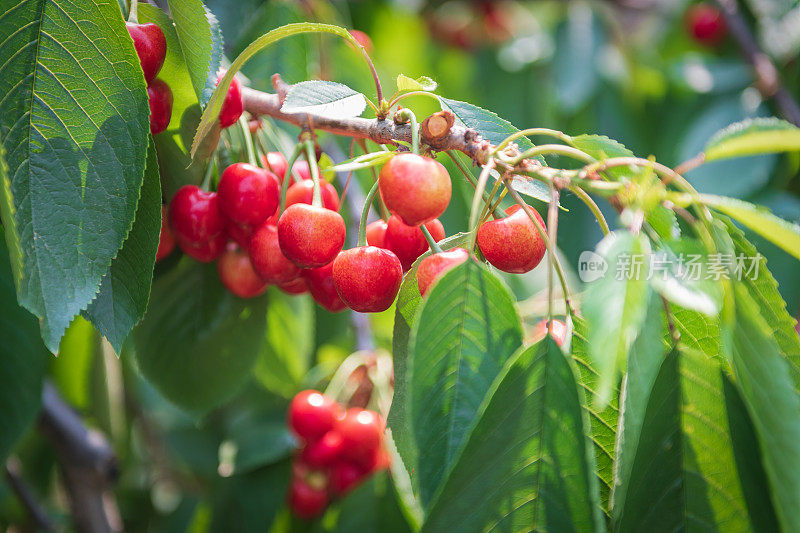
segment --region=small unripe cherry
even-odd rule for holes
[[[164,63],[166,52],[166,40],[162,30],[158,25],[151,23],[140,24],[131,22],[126,22],[126,27],[131,37],[144,74],[145,79],[148,84],[154,80]]]
[[[386,238],[387,222],[381,219],[379,219],[367,225],[366,232],[367,245],[374,246],[381,248],[388,249],[386,242]]]
[[[156,254],[156,263],[167,257],[174,250],[176,243],[175,237],[169,225],[168,218],[168,211],[166,206],[162,205],[161,210],[161,227],[158,247]]]
[[[261,161],[263,166],[268,169],[276,175],[282,184],[288,168],[288,162],[285,156],[280,152],[274,151],[276,152],[269,152],[265,155],[261,155]],[[295,183],[290,174],[290,184]]]
[[[349,408],[342,417],[337,419],[335,425],[336,431],[342,435],[342,457],[356,461],[362,461],[380,448],[382,441],[385,427],[380,415],[372,411],[356,408]]]
[[[456,248],[451,250],[445,251],[431,255],[422,260],[419,264],[416,271],[418,285],[421,295],[424,296],[433,284],[447,272],[456,266],[467,261],[469,257],[468,251],[463,248]]]
[[[280,195],[280,185],[276,176],[267,170],[245,163],[236,163],[227,167],[221,175],[217,192],[219,199],[219,206],[224,215],[230,220],[240,225],[257,227],[278,210]]]
[[[416,259],[422,255],[430,247],[420,228],[406,225],[397,217],[393,215],[388,219],[385,240],[386,247],[393,251],[400,261],[404,271],[409,270]],[[444,227],[437,218],[424,224],[433,238],[437,242],[445,237]]]
[[[566,325],[564,322],[557,320],[552,320],[548,328],[548,321],[544,318],[534,326],[533,333],[533,337],[538,341],[545,337],[548,333],[548,329],[550,335],[554,340],[558,346],[562,346],[566,336],[567,330]]]
[[[241,86],[238,80],[234,77],[232,80],[222,104],[219,115],[219,123],[222,128],[226,128],[236,123],[239,119],[243,112],[243,102],[241,90]],[[224,72],[218,76],[217,83],[223,78]]]
[[[187,255],[200,262],[207,263],[217,259],[224,249],[228,241],[226,234],[222,232],[204,241],[198,243],[184,239],[179,236],[176,236],[177,243],[181,250]]]
[[[249,251],[252,264],[259,276],[268,283],[282,285],[295,279],[300,275],[301,269],[286,258],[280,248],[277,227],[266,222],[255,232],[250,240],[250,246]]]
[[[285,203],[286,207],[299,203],[312,204],[313,196],[313,180],[309,179],[304,179],[291,185],[287,190]],[[333,185],[324,180],[320,180],[320,190],[323,207],[330,210],[335,211],[339,211],[339,197],[337,192]]]
[[[226,224],[218,206],[218,198],[216,193],[204,191],[195,185],[184,185],[176,193],[170,202],[169,215],[170,224],[176,236],[186,243],[196,246],[204,245],[213,238],[223,233]]]
[[[326,490],[313,487],[304,480],[299,478],[294,478],[291,482],[288,497],[288,503],[291,510],[294,515],[300,518],[309,520],[314,518],[323,513],[328,504],[328,495]]]
[[[307,390],[299,392],[290,403],[288,414],[288,426],[298,437],[306,442],[312,442],[319,439],[333,428],[340,413],[340,407],[334,400],[314,390]]]
[[[727,33],[727,29],[723,15],[717,7],[706,4],[697,4],[688,8],[685,17],[687,28],[690,34],[697,42],[706,46],[716,46],[724,39]]]
[[[514,205],[505,210],[508,217],[486,222],[481,225],[477,232],[476,241],[482,253],[488,262],[500,270],[509,273],[524,273],[533,269],[541,262],[546,250],[546,246],[536,227],[520,205]],[[539,214],[531,208],[533,214],[544,228],[544,222]]]
[[[403,275],[402,265],[396,255],[389,250],[372,246],[362,246],[340,252],[333,263],[333,278],[337,292],[348,307],[358,312],[382,312],[390,307],[398,294]]]
[[[433,159],[410,153],[403,153],[394,156],[381,168],[379,179],[379,186],[381,197],[389,211],[400,218],[406,225],[415,226],[434,219],[443,213],[449,204],[451,196],[451,179],[445,167]]]
[[[330,263],[341,250],[345,239],[346,230],[343,218],[336,211],[301,203],[289,206],[282,214],[277,224],[280,247],[285,256],[301,268],[316,268]]]
[[[303,449],[300,456],[302,461],[311,468],[320,469],[329,467],[336,462],[341,454],[343,443],[341,435],[336,430],[330,430],[323,437],[313,442],[308,443]]]
[[[346,308],[346,305],[337,292],[333,278],[333,261],[321,267],[312,269],[304,270],[301,275],[305,278],[308,288],[315,302],[328,311],[332,313],[340,312]]]
[[[230,243],[217,259],[217,267],[219,276],[223,286],[235,295],[241,298],[250,298],[264,294],[268,284],[262,280],[255,271],[247,253],[239,248],[236,244]]]
[[[290,295],[297,295],[306,293],[309,289],[305,279],[302,275],[297,278],[286,283],[278,284],[278,288],[283,292]]]
[[[170,122],[172,112],[173,100],[173,95],[169,86],[163,81],[155,78],[147,88],[150,113],[149,121],[151,134],[156,135],[166,130]]]

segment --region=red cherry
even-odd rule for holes
[[[533,333],[533,337],[538,340],[544,338],[548,329],[550,336],[554,339],[558,346],[562,346],[566,336],[567,330],[566,325],[564,322],[557,320],[552,321],[549,328],[547,326],[547,320],[543,319],[534,326]]]
[[[352,309],[359,312],[381,312],[389,308],[394,301],[399,290],[403,275],[402,265],[396,255],[391,251],[373,246],[363,246],[341,252],[333,262],[333,278],[336,289],[343,301]]]
[[[168,85],[163,81],[155,78],[147,88],[150,112],[150,128],[151,134],[155,135],[166,130],[170,122],[172,112],[173,100],[172,92]]]
[[[416,226],[436,218],[444,212],[450,202],[451,194],[451,182],[449,174],[443,165],[430,158],[410,153],[402,153],[391,158],[381,169],[379,179],[379,187],[382,198],[387,208],[407,225]]]
[[[716,7],[706,4],[697,4],[689,8],[686,13],[686,22],[689,31],[693,38],[701,44],[708,46],[716,46],[724,39],[727,33],[727,29],[724,18],[721,13]]]
[[[158,248],[156,254],[156,262],[160,261],[170,255],[176,244],[175,237],[168,223],[168,211],[166,206],[162,205],[161,210],[161,228]]]
[[[364,479],[365,475],[363,469],[356,465],[346,462],[340,462],[333,465],[330,471],[329,482],[330,490],[334,495],[341,496],[347,493],[358,485]]]
[[[288,188],[286,196],[286,207],[299,203],[312,204],[313,194],[313,180],[309,179],[305,179],[293,184]],[[338,211],[339,207],[339,199],[338,194],[333,185],[321,179],[320,184],[320,190],[323,207],[333,211]]]
[[[525,273],[536,267],[541,261],[544,255],[546,247],[534,224],[519,205],[515,205],[508,208],[505,212],[509,215],[505,218],[486,222],[479,227],[476,240],[481,251],[488,262],[500,270],[509,273]],[[536,211],[532,210],[534,215],[544,228],[544,222]]]
[[[305,390],[295,395],[289,407],[288,420],[289,428],[300,438],[307,442],[313,442],[320,438],[333,428],[340,413],[339,405],[332,399],[314,390]]]
[[[206,263],[215,260],[223,251],[228,241],[225,233],[220,233],[210,238],[208,241],[197,243],[186,240],[176,235],[177,243],[184,253],[198,261]]]
[[[217,263],[218,274],[223,285],[232,293],[241,298],[251,298],[263,294],[267,288],[267,284],[258,275],[253,268],[249,256],[236,245],[231,242],[218,258]]]
[[[236,123],[239,119],[243,112],[243,103],[240,82],[234,77],[229,87],[223,102],[219,115],[219,120],[221,128],[226,128]],[[224,72],[217,77],[217,85],[224,75]]]
[[[388,249],[385,238],[387,227],[387,222],[379,219],[367,225],[366,233],[367,245]]]
[[[176,236],[187,244],[198,246],[204,245],[213,238],[223,233],[225,222],[218,206],[218,198],[216,193],[204,191],[195,185],[184,185],[177,192],[172,199],[170,204],[169,215],[170,224]]]
[[[456,266],[467,261],[469,257],[468,251],[463,248],[456,248],[451,250],[433,254],[427,257],[420,262],[417,268],[417,282],[421,295],[424,296],[433,284],[447,272]]]
[[[326,468],[334,464],[338,459],[341,453],[343,441],[341,435],[333,429],[324,435],[321,439],[307,444],[301,453],[301,460],[310,467],[319,469]]]
[[[306,281],[304,277],[301,276],[293,280],[282,284],[278,284],[278,288],[282,291],[287,294],[294,295],[302,294],[308,292],[308,286]]]
[[[343,218],[336,211],[301,203],[289,206],[281,216],[277,224],[280,247],[285,256],[301,268],[311,268],[320,267],[331,262],[341,250],[344,243],[346,230]]]
[[[288,498],[288,504],[293,514],[300,518],[307,519],[312,519],[320,515],[324,511],[328,504],[328,496],[326,490],[314,488],[302,479],[296,478],[291,481]]]
[[[350,30],[349,32],[354,39],[369,53],[373,50],[373,44],[370,37],[364,32],[359,30]]]
[[[126,27],[133,41],[135,49],[140,61],[146,82],[149,84],[154,80],[164,63],[166,52],[166,40],[162,30],[158,25],[152,23],[140,24],[130,22],[126,22]]]
[[[358,408],[349,408],[344,416],[336,420],[336,430],[341,434],[343,443],[342,456],[355,461],[363,461],[371,457],[373,453],[380,448],[385,428],[380,416],[375,412]]]
[[[286,284],[299,276],[301,271],[299,267],[287,259],[280,248],[277,227],[266,222],[252,236],[249,249],[251,260],[256,271],[266,282],[274,284]]]
[[[400,260],[404,271],[409,270],[416,259],[426,251],[429,247],[426,239],[419,227],[408,226],[394,215],[388,219],[385,240],[387,248],[393,251]],[[443,226],[437,218],[425,224],[435,241],[439,241],[444,238],[445,234]]]
[[[310,293],[315,301],[322,307],[331,313],[335,313],[344,310],[346,305],[339,295],[336,289],[332,274],[333,268],[333,262],[321,267],[313,269],[305,270],[302,274],[305,278]]]
[[[276,175],[282,184],[288,168],[288,162],[285,156],[280,152],[269,152],[265,155],[261,155],[262,166],[268,169]],[[293,177],[291,179],[290,184],[294,183]]]
[[[312,178],[310,169],[307,161],[298,161],[293,164],[292,168],[292,172],[297,175],[300,180],[311,180]]]
[[[222,173],[217,191],[219,198],[219,206],[222,212],[232,221],[241,225],[258,226],[277,210],[280,197],[280,185],[276,176],[268,171],[246,163],[236,163],[227,167]]]
[[[248,250],[250,245],[250,241],[255,230],[252,226],[240,225],[228,220],[226,224],[225,231],[226,235],[243,249]]]

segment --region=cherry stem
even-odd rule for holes
[[[282,180],[280,202],[280,210],[281,214],[285,210],[286,194],[289,186],[290,178],[292,175],[292,167],[302,152],[304,147],[302,144],[297,144],[291,156],[287,162],[287,168]]]
[[[531,128],[516,132],[505,139],[495,148],[494,153],[497,153],[501,151],[512,142],[521,137],[526,136],[531,136],[536,135],[553,137],[565,142],[571,141],[571,137],[559,131],[546,128]]]
[[[471,172],[468,171],[452,150],[448,150],[446,153],[452,160],[456,166],[473,186],[473,187],[477,187],[475,179]],[[496,219],[500,219],[505,217],[503,211],[496,207],[493,212]],[[489,193],[484,192],[484,202],[490,202]]]
[[[441,248],[430,233],[427,227],[423,224],[419,226],[419,227],[426,239],[428,243],[432,253],[436,254],[442,252]]]
[[[308,163],[313,183],[313,188],[312,205],[316,207],[322,207],[321,191],[319,171],[318,165],[316,159],[316,154],[313,140],[309,138],[304,140],[305,149],[305,153]]]
[[[241,127],[243,135],[249,163],[254,166],[259,166],[256,155],[255,148],[250,132],[248,123],[243,114],[238,118],[238,122]]]
[[[599,207],[593,199],[581,187],[573,186],[568,189],[586,204],[594,215],[604,235],[604,236],[609,234],[610,230],[608,223]]]
[[[559,191],[551,184],[550,189],[550,202],[548,208],[547,231],[553,249],[557,249],[558,208],[560,195]],[[553,318],[554,296],[554,284],[553,280],[554,262],[554,254],[548,252],[548,266],[547,273],[548,295],[548,323],[552,323]]]
[[[138,0],[131,0],[130,3],[128,17],[128,21],[134,23],[138,23]]]
[[[215,153],[214,156],[209,160],[208,164],[201,187],[205,191],[209,191],[210,187],[210,183],[214,168],[217,161],[217,157]]]
[[[494,166],[494,160],[491,160],[484,165],[478,180],[471,208],[469,222],[469,229],[471,234],[469,244],[469,250],[475,249],[474,248],[477,230],[477,226],[479,219],[479,208],[491,170]]]
[[[366,229],[368,216],[372,202],[378,190],[378,182],[376,181],[372,186],[367,195],[362,211],[360,222],[357,245],[359,247],[367,246],[366,235]]]

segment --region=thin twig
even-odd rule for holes
[[[37,500],[32,490],[25,481],[22,476],[20,463],[16,457],[10,457],[7,461],[5,467],[5,476],[9,485],[25,508],[28,512],[37,530],[50,531],[56,531],[56,525],[44,509]]]

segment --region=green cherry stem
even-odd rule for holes
[[[452,150],[448,150],[447,154],[469,182],[471,183],[473,187],[478,187],[474,177],[463,164]],[[504,218],[505,214],[499,208],[495,208],[493,212],[496,219]],[[484,191],[484,200],[488,203],[490,200],[489,193]]]
[[[568,189],[572,192],[587,205],[595,217],[604,235],[604,236],[609,234],[610,230],[608,223],[599,207],[593,199],[581,188],[577,186],[572,186]]]
[[[557,237],[558,209],[560,194],[558,190],[551,184],[549,188],[550,190],[550,202],[548,206],[547,233],[550,239],[553,249],[557,249]],[[552,322],[553,318],[554,298],[554,282],[553,277],[555,258],[554,254],[548,252],[548,266],[547,273],[548,295],[548,324]]]
[[[130,3],[128,17],[128,21],[134,23],[138,23],[138,0],[131,0]]]
[[[412,146],[411,149],[414,154],[419,154],[420,140],[419,138],[420,134],[418,124],[415,114],[409,108],[404,108],[397,112],[396,116],[406,120],[410,123],[411,129]]]
[[[209,160],[208,164],[201,187],[205,191],[209,191],[210,187],[211,177],[213,173],[215,166],[217,162],[217,157],[215,153],[214,156]]]
[[[292,167],[302,152],[304,148],[303,144],[298,143],[287,163],[287,168],[286,172],[282,178],[283,179],[281,187],[280,206],[280,210],[281,214],[285,210],[286,194],[289,186],[290,178],[292,174]]]
[[[554,130],[547,128],[532,128],[524,130],[518,131],[506,138],[495,148],[494,153],[497,153],[501,151],[512,142],[521,137],[526,136],[547,136],[559,139],[564,142],[569,142],[572,138],[560,131]]]
[[[430,233],[426,226],[423,224],[419,226],[419,227],[426,239],[433,254],[439,253],[443,252],[441,248]]]
[[[367,218],[374,198],[378,190],[378,182],[376,181],[372,186],[367,195],[362,211],[360,222],[357,245],[359,247],[367,246],[366,235]]]
[[[484,165],[478,180],[470,212],[469,225],[470,236],[468,250],[474,249],[477,230],[476,232],[479,217],[479,212],[481,201],[483,197],[486,185],[491,171],[494,167],[494,161],[492,159]]]
[[[306,158],[308,162],[313,182],[313,188],[312,205],[316,207],[322,207],[320,180],[319,170],[316,159],[316,155],[313,140],[309,138],[304,140]]]
[[[241,115],[238,120],[243,135],[249,163],[254,166],[259,166],[255,150],[254,144],[252,139],[247,121],[243,115]]]

